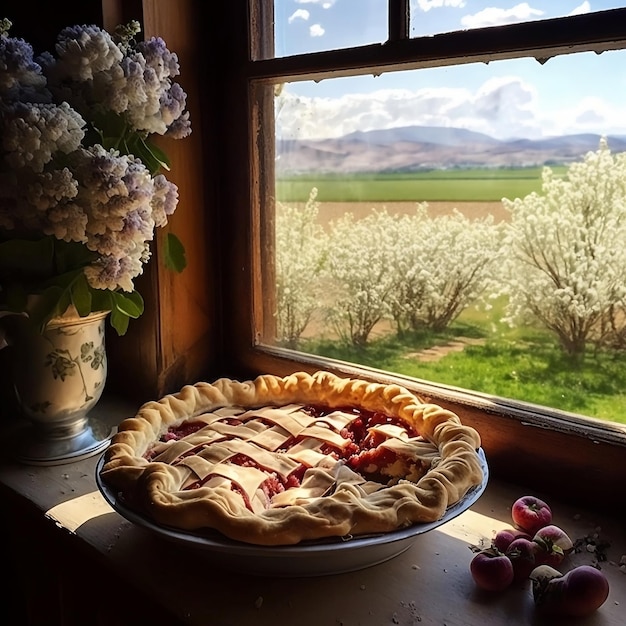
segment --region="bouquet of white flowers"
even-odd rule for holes
[[[178,188],[158,171],[168,166],[167,156],[149,140],[156,134],[178,139],[190,134],[191,128],[184,90],[173,78],[180,74],[178,60],[159,36],[143,42],[134,40],[140,29],[137,21],[117,29],[113,35],[96,26],[74,26],[63,29],[58,36],[54,56],[47,51],[35,58],[32,46],[21,38],[8,37],[9,20],[0,20],[0,308],[27,313],[40,330],[51,318],[62,314],[72,305],[82,317],[94,311],[111,311],[110,322],[120,335],[125,333],[130,319],[143,313],[143,300],[132,283],[150,257],[150,245],[156,227],[163,227],[178,204]],[[172,233],[167,235],[166,264],[179,272],[185,267],[184,247]]]

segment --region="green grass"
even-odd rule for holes
[[[466,170],[441,170],[386,174],[356,174],[350,177],[328,174],[292,176],[276,180],[276,197],[282,202],[306,202],[313,187],[318,189],[317,202],[359,202],[448,201],[499,202],[504,196],[511,199],[541,190],[541,167],[527,168],[478,169]],[[560,175],[566,171],[564,167],[554,167],[554,172]]]
[[[392,335],[375,339],[362,349],[335,341],[307,341],[299,348],[308,352],[349,362],[354,362],[408,376],[472,390],[499,397],[523,401],[584,415],[626,424],[626,354],[604,351],[594,352],[590,350],[581,363],[575,364],[563,354],[549,333],[535,328],[519,328],[511,329],[495,322],[495,316],[477,325],[471,313],[465,320],[461,318],[445,333],[411,333],[402,338]],[[427,347],[440,346],[459,336],[484,338],[485,345],[468,345],[463,352],[452,352],[435,362],[422,362],[417,359],[415,353]]]
[[[525,343],[518,342],[490,341],[484,346],[468,346],[463,353],[452,353],[436,363],[414,363],[403,365],[398,358],[384,367],[405,374],[505,398],[515,399],[626,424],[626,396],[624,392],[626,381],[626,358],[617,358],[612,354],[605,353],[587,356],[580,365],[575,366],[553,346],[531,342]]]

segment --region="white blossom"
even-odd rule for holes
[[[327,304],[329,319],[341,336],[356,345],[364,345],[368,340],[374,326],[390,312],[390,297],[393,287],[393,257],[390,253],[398,237],[398,217],[389,215],[386,210],[378,211],[374,210],[371,214],[357,221],[351,212],[331,223],[329,236],[328,273],[334,285],[327,295],[333,300]]]
[[[350,213],[329,224],[327,233],[317,221],[318,204],[315,200],[318,191],[314,189],[305,208],[289,207],[279,203],[277,209],[276,240],[276,271],[278,339],[293,348],[310,321],[322,312],[341,338],[356,345],[366,344],[375,325],[385,319],[394,319],[398,332],[425,327],[440,331],[453,321],[464,309],[488,295],[497,278],[501,232],[501,226],[494,224],[492,217],[472,221],[455,210],[450,216],[429,218],[426,203],[418,205],[414,215],[389,215],[386,210],[375,211],[359,221]]]
[[[503,200],[504,205],[511,213],[511,220],[504,239],[504,282],[501,292],[509,296],[508,318],[509,323],[537,322],[554,332],[565,351],[574,356],[582,354],[588,341],[616,341],[615,336],[625,333],[626,302],[624,298],[624,277],[626,273],[626,253],[623,243],[626,239],[626,154],[612,155],[605,140],[601,140],[598,151],[588,153],[582,162],[570,164],[566,177],[560,178],[549,168],[544,168],[541,194],[533,193],[522,199]]]
[[[500,226],[495,224],[492,215],[479,219],[470,219],[455,209],[452,214],[429,218],[427,203],[421,203],[415,213],[401,218],[397,243],[393,250],[396,261],[395,265],[394,286],[390,299],[393,316],[399,332],[409,329],[429,328],[436,331],[441,331],[457,318],[470,304],[478,302],[496,278],[500,240]]]
[[[295,348],[299,339],[311,321],[314,313],[319,307],[324,288],[323,277],[327,253],[327,236],[317,219],[320,204],[316,201],[317,189],[313,188],[304,207],[291,207],[279,202],[276,209],[276,301],[277,339],[289,347]]]

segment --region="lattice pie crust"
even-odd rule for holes
[[[266,374],[246,383],[224,378],[210,384],[202,382],[184,387],[180,392],[143,405],[135,417],[123,421],[106,452],[100,478],[133,508],[158,524],[189,531],[215,530],[232,539],[259,545],[286,545],[308,540],[388,532],[419,523],[436,521],[472,487],[479,485],[483,478],[479,455],[480,437],[475,430],[462,424],[457,415],[434,404],[428,404],[400,386],[340,378],[326,371],[311,375],[301,372],[282,378]],[[361,425],[369,416],[374,418],[364,430]]]

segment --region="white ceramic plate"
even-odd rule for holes
[[[227,569],[248,574],[279,577],[290,576],[320,576],[355,571],[384,562],[406,551],[420,535],[436,528],[455,518],[474,504],[485,490],[488,480],[488,468],[482,448],[478,450],[483,472],[483,480],[481,484],[468,492],[463,499],[448,509],[442,518],[434,522],[415,525],[401,530],[382,534],[301,543],[293,546],[261,546],[230,540],[217,533],[192,533],[159,525],[124,505],[117,496],[99,477],[104,461],[103,456],[98,462],[96,468],[96,482],[105,499],[117,512],[128,520],[155,533],[165,539],[208,554],[212,560]]]

